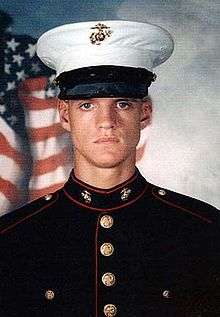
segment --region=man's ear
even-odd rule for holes
[[[149,125],[151,124],[152,118],[152,103],[150,98],[143,100],[142,105],[141,117],[140,118],[141,130],[145,128]]]
[[[66,130],[70,132],[71,128],[70,128],[69,111],[68,109],[69,107],[68,103],[63,100],[58,100],[58,109],[60,120],[60,122],[63,128]]]

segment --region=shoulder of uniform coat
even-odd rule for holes
[[[0,217],[0,234],[4,234],[12,230],[18,225],[24,222],[29,220],[30,218],[39,213],[47,210],[47,208],[54,204],[58,199],[60,190],[57,191],[49,194],[48,194],[25,205]]]
[[[163,204],[164,204],[168,207],[173,207],[179,212],[184,213],[187,215],[204,222],[211,224],[213,223],[220,226],[220,213],[218,209],[211,205],[207,203],[197,199],[163,188],[156,186],[152,186],[152,195]]]

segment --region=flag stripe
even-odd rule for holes
[[[11,206],[11,203],[9,199],[7,199],[7,198],[3,192],[1,191],[5,189],[4,186],[1,186],[1,180],[0,182],[0,203],[1,201],[0,205],[1,209],[0,207],[0,217],[8,212],[9,206]]]
[[[69,147],[69,141],[68,143],[69,137],[67,134],[62,134],[61,136],[57,137],[51,137],[47,139],[44,140],[46,141],[41,141],[33,143],[32,143],[31,147],[31,151],[33,156],[34,162],[35,162],[40,159],[40,160],[45,159],[57,154],[61,151],[63,150],[63,148]]]
[[[5,154],[3,155],[12,159],[19,165],[23,164],[24,156],[11,146],[5,136],[0,133],[0,155],[3,154]]]
[[[23,171],[21,165],[15,163],[15,161],[9,157],[2,154],[0,154],[0,162],[1,160],[0,169],[0,174],[3,178],[8,180],[15,184],[16,183],[18,178],[22,175]],[[14,172],[11,172],[12,171]]]
[[[36,78],[38,80],[33,80],[33,78],[29,78],[22,82],[19,86],[19,91],[23,94],[28,93],[26,94],[31,94],[31,92],[36,91],[45,90],[46,84],[47,86],[48,78],[44,76],[40,76]]]
[[[38,110],[31,110],[27,112],[25,117],[26,125],[27,128],[33,128],[38,129],[43,127],[47,127],[51,125],[51,121],[52,122],[55,124],[60,122],[59,117],[59,115],[57,109],[45,109],[40,111]]]
[[[35,140],[36,142],[45,140],[45,139],[49,137],[53,137],[61,135],[65,133],[65,131],[60,124],[61,123],[55,123],[50,126],[37,129],[28,128],[27,131],[30,139]]]
[[[56,169],[65,162],[70,164],[71,163],[70,161],[69,148],[67,147],[68,148],[64,148],[63,151],[55,155],[49,157],[43,160],[39,160],[35,162],[33,171],[32,175],[35,176],[44,174],[48,172],[51,172]]]
[[[54,185],[62,183],[64,183],[66,180],[67,171],[71,170],[70,169],[70,167],[65,165],[63,165],[56,168],[56,169],[51,172],[46,173],[42,175],[36,176],[32,176],[30,181],[29,186],[30,190],[38,190],[52,186],[54,183]]]
[[[19,94],[19,98],[21,101],[25,106],[26,110],[43,110],[49,108],[56,108],[57,106],[57,99],[55,98],[42,99],[29,95],[24,95],[20,93]]]
[[[21,195],[16,186],[9,180],[7,180],[2,177],[0,177],[0,191],[6,198],[10,203],[10,205],[13,204],[17,204],[19,201]],[[4,202],[5,205],[8,202]],[[1,207],[2,209],[2,205],[1,203]]]
[[[18,136],[4,120],[0,117],[0,133],[8,138],[7,139],[7,140],[11,147],[17,150],[18,151],[22,152],[21,144],[21,140]]]

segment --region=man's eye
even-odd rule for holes
[[[119,102],[117,103],[117,107],[120,109],[127,109],[131,106],[130,103],[129,103],[125,101],[121,102]]]
[[[84,103],[80,105],[80,108],[84,110],[89,110],[93,108],[95,106],[93,104],[89,103]]]

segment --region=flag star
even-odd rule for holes
[[[5,73],[10,74],[10,69],[11,65],[10,64],[6,64],[5,63],[4,68]]]
[[[4,97],[5,95],[4,91],[1,91],[0,94],[0,98]]]
[[[38,63],[32,63],[31,66],[31,70],[36,73],[38,73],[41,69]]]
[[[14,38],[13,38],[9,41],[7,41],[7,47],[11,49],[11,50],[15,52],[16,51],[16,47],[20,45],[20,43],[16,42]]]
[[[9,117],[7,117],[7,120],[12,124],[10,125],[14,125],[18,120],[16,116],[12,115]]]
[[[6,111],[6,106],[4,104],[0,104],[0,114],[4,114]]]
[[[21,66],[22,60],[24,60],[24,57],[19,54],[15,55],[13,55],[13,62],[18,64],[18,66]]]
[[[17,80],[24,80],[26,78],[26,74],[25,74],[24,70],[19,71],[21,72],[16,72],[17,78]]]
[[[13,82],[8,82],[7,85],[6,91],[7,89],[7,91],[15,89],[15,81],[11,81]]]
[[[28,48],[24,51],[29,54],[30,58],[31,58],[35,55],[36,49],[36,45],[34,44],[28,44]]]
[[[56,95],[56,90],[51,88],[47,88],[49,89],[46,91],[46,97],[50,98],[51,97],[55,97]]]
[[[12,31],[12,27],[11,26],[7,28],[6,27],[6,31],[7,33],[11,33]]]

